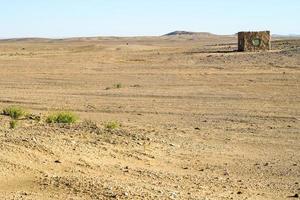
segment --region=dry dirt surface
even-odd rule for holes
[[[18,126],[14,129],[9,128],[10,117],[0,115],[0,199],[16,200],[49,199],[77,200],[82,199],[183,199],[199,200],[230,199],[268,199],[272,200],[297,199],[300,191],[300,39],[273,40],[273,50],[269,52],[241,53],[235,51],[237,38],[229,36],[198,35],[176,36],[128,38],[74,38],[62,40],[28,39],[4,40],[0,41],[0,109],[13,105],[22,106],[29,112],[42,117],[41,121],[24,118],[18,119]],[[72,125],[64,125],[46,124],[45,119],[48,114],[57,110],[70,110],[80,115],[80,121]],[[110,121],[118,121],[122,126],[115,129],[108,129],[104,124]]]

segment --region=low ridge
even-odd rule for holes
[[[163,35],[166,36],[173,36],[186,35],[190,35],[205,36],[213,36],[214,34],[207,32],[196,32],[180,31],[173,31],[175,32],[170,32],[170,33]]]

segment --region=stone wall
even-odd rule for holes
[[[238,50],[241,51],[266,51],[271,49],[271,38],[270,31],[262,31],[260,32],[239,32],[238,35]]]

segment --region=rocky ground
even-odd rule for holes
[[[24,107],[26,111],[42,117],[41,121],[22,118],[18,121],[18,126],[14,129],[9,128],[10,117],[0,115],[0,199],[195,199],[199,200],[203,199],[297,199],[300,192],[300,89],[300,40],[273,40],[273,50],[269,52],[243,53],[236,52],[236,37],[202,36],[165,36],[158,38],[95,38],[89,39],[0,41],[0,109],[13,104]],[[80,121],[72,125],[46,124],[45,117],[51,112],[63,109],[71,110],[80,116]],[[121,126],[116,129],[107,129],[104,124],[111,120],[120,122]]]

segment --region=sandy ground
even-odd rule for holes
[[[273,50],[269,52],[243,53],[235,52],[237,39],[233,37],[216,37],[168,36],[170,37],[124,38],[77,38],[65,40],[9,40],[0,42],[0,108],[12,105],[23,106],[27,111],[43,117],[41,122],[25,119],[21,119],[17,128],[13,130],[9,129],[9,117],[0,116],[0,199],[189,199],[201,200],[212,199],[265,199],[276,200],[296,198],[300,190],[300,40],[278,40],[273,42]],[[49,125],[44,122],[45,116],[54,111],[63,109],[72,110],[80,116],[81,121],[71,126]],[[103,124],[112,120],[121,122],[122,127],[116,130],[105,130]]]

